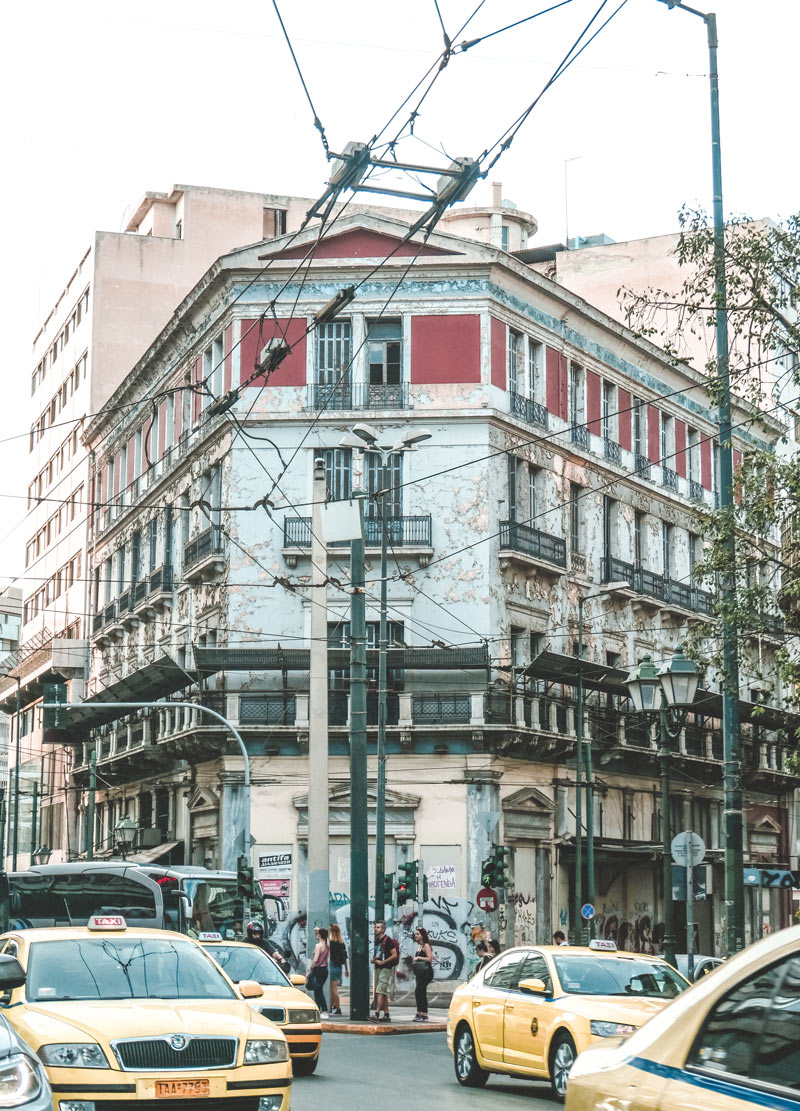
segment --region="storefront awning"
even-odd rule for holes
[[[212,674],[221,671],[304,671],[310,670],[310,653],[308,649],[256,648],[231,649],[221,648],[196,648],[194,652],[196,669],[202,674]],[[447,670],[484,669],[489,665],[486,648],[390,647],[387,652],[387,664],[390,669],[417,670]],[[348,667],[350,660],[349,647],[328,646],[328,667],[340,669]],[[378,667],[378,650],[370,647],[367,651],[367,666]]]
[[[184,842],[177,840],[163,843],[157,846],[146,849],[128,856],[127,859],[130,863],[139,864],[144,864],[153,863],[158,860],[167,855]]]

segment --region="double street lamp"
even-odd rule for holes
[[[650,657],[646,655],[637,668],[629,674],[626,684],[635,711],[651,719],[657,715],[659,727],[659,744],[658,753],[661,777],[661,812],[664,926],[663,955],[670,965],[676,966],[672,889],[670,791],[670,767],[671,745],[678,738],[687,714],[693,703],[698,683],[696,664],[686,658],[680,646],[667,665],[657,670]],[[693,878],[687,868],[687,900],[693,896]]]

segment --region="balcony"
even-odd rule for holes
[[[666,466],[662,466],[662,484],[664,488],[673,492],[678,492],[678,472]]]
[[[223,569],[225,561],[222,545],[222,537],[219,527],[212,526],[199,534],[185,545],[183,555],[183,576],[189,582],[213,577]]]
[[[169,564],[165,564],[150,573],[148,587],[148,603],[154,607],[163,607],[171,602],[174,585],[173,576],[173,567]]]
[[[585,451],[588,451],[590,446],[590,434],[587,426],[580,424],[576,424],[571,427],[571,442],[576,446]]]
[[[255,725],[276,725],[291,726],[295,724],[296,718],[296,700],[294,696],[270,693],[264,694],[241,695],[239,699],[239,721],[242,726]]]
[[[404,554],[417,554],[420,558],[421,565],[425,566],[432,552],[432,522],[431,515],[387,517],[387,539],[390,550],[401,548]],[[311,518],[288,516],[284,519],[283,555],[290,567],[296,566],[298,550],[310,550],[312,542]],[[381,521],[374,517],[364,517],[365,548],[381,548]],[[350,540],[332,542],[327,546],[332,549],[349,549]]]
[[[361,392],[361,403],[358,407],[367,410],[397,410],[410,408],[410,403],[408,387],[406,383],[392,384],[368,384],[363,385]]]
[[[646,480],[650,480],[650,469],[651,465],[648,457],[640,453],[636,452],[634,455],[635,471],[638,476]]]
[[[355,409],[352,384],[345,379],[343,382],[326,385],[315,383],[308,386],[307,408],[319,411],[325,410],[330,411],[350,410]]]
[[[667,578],[659,574],[614,557],[605,557],[602,561],[602,579],[603,583],[624,581],[629,584],[631,595],[635,596],[641,605],[652,601],[652,608],[673,611],[678,615],[691,614],[710,615],[713,611],[713,595],[697,587]]]
[[[552,577],[558,577],[567,566],[566,542],[563,538],[556,537],[526,525],[504,520],[500,527],[500,540],[501,558],[506,559],[524,556],[524,562],[532,565]]]
[[[147,576],[143,579],[133,584],[130,591],[131,603],[135,612],[138,612],[147,607],[148,603],[149,584]]]
[[[617,465],[621,465],[622,459],[622,451],[619,443],[605,437],[604,442],[604,456],[606,460]]]
[[[546,430],[548,426],[548,413],[546,406],[527,397],[511,392],[510,397],[510,409],[511,415],[518,417],[530,425]]]
[[[689,493],[690,499],[702,501],[704,500],[704,489],[701,483],[698,482],[693,479],[689,479]]]
[[[467,693],[427,693],[413,695],[411,701],[412,722],[416,725],[468,724],[471,719],[471,696]]]

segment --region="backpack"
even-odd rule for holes
[[[387,933],[382,940],[381,946],[383,955],[383,959],[387,962],[383,967],[394,967],[398,965],[399,961],[399,953],[397,943]]]
[[[347,960],[347,948],[343,942],[332,941],[330,944],[330,960],[333,965],[340,967],[344,965]]]

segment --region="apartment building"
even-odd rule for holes
[[[627,948],[660,943],[665,895],[660,886],[661,802],[654,735],[628,710],[623,679],[647,655],[663,662],[713,604],[713,586],[691,576],[703,541],[692,521],[693,504],[715,504],[715,424],[696,374],[498,246],[441,231],[421,247],[401,243],[407,225],[391,217],[360,213],[345,217],[317,244],[318,230],[229,253],[207,271],[83,432],[92,459],[89,555],[90,666],[85,703],[62,738],[71,752],[74,848],[91,840],[98,855],[114,853],[116,826],[125,815],[138,824],[137,859],[233,866],[241,849],[242,762],[223,727],[203,716],[202,705],[220,711],[241,732],[251,756],[253,863],[277,854],[290,862],[289,894],[276,899],[275,920],[299,960],[303,949],[308,845],[309,643],[312,605],[327,605],[331,907],[346,925],[349,896],[349,547],[342,541],[328,542],[326,590],[311,588],[311,505],[314,462],[322,459],[330,502],[348,504],[355,489],[365,491],[368,644],[377,642],[381,480],[375,463],[341,441],[359,420],[376,426],[384,443],[424,426],[431,436],[416,452],[394,453],[388,501],[390,651],[388,712],[387,873],[409,859],[422,859],[438,893],[427,909],[450,956],[439,973],[457,978],[464,966],[483,860],[493,840],[511,848],[512,893],[505,906],[504,940],[548,940],[555,926],[569,924],[575,871],[577,601],[584,597],[584,656],[590,665],[584,726],[596,761],[595,820],[599,928]],[[718,947],[722,925],[720,681],[709,668],[673,755],[672,828],[698,830],[706,839],[708,897],[697,909],[702,949]],[[767,690],[742,660],[749,865],[789,866],[790,812],[796,780],[784,772],[780,678]],[[785,892],[759,889],[750,906],[750,935],[785,923],[790,910]],[[377,658],[369,648],[370,823],[374,821]],[[735,457],[779,435],[780,427],[766,419],[735,433]],[[754,615],[753,639],[762,663],[776,652],[776,614]],[[96,752],[99,788],[94,829],[85,828],[91,752]],[[317,320],[323,305],[351,285],[356,294],[334,319]],[[157,708],[121,712],[121,700],[163,701]],[[266,369],[274,341],[291,347],[274,370]]]

